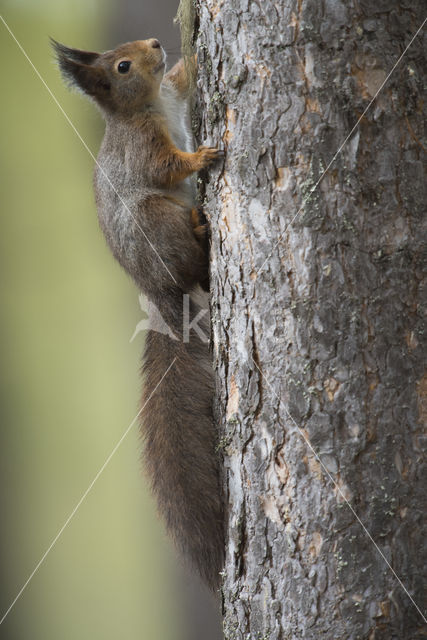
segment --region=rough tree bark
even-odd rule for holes
[[[224,482],[229,510],[227,557],[223,593],[225,637],[229,639],[412,639],[426,637],[421,608],[422,536],[422,400],[427,384],[423,376],[422,273],[423,238],[421,221],[427,195],[423,191],[423,83],[426,79],[425,30],[421,31],[319,184],[326,168],[424,19],[422,3],[356,0],[197,0],[196,30],[199,67],[198,92],[202,107],[201,140],[227,148],[225,163],[210,172],[203,200],[212,229],[212,311],[214,354],[218,386],[217,407],[224,460]]]

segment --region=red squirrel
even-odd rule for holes
[[[201,288],[208,280],[208,262],[206,230],[195,203],[195,185],[190,176],[211,163],[222,153],[218,149],[200,146],[194,153],[188,122],[189,79],[182,59],[165,75],[166,55],[157,38],[127,43],[101,54],[67,47],[52,40],[60,70],[66,82],[80,89],[95,102],[104,117],[106,126],[95,169],[94,186],[99,222],[114,256],[148,298],[149,316],[154,326],[147,332],[143,362],[144,385],[141,415],[145,467],[162,516],[175,543],[213,590],[218,589],[224,560],[224,514],[220,488],[215,426],[212,413],[213,373],[208,347],[209,325],[207,318],[198,319],[205,306]],[[159,313],[169,331],[156,331]],[[185,330],[184,319],[198,326],[199,330]]]

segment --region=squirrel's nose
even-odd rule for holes
[[[159,40],[155,39],[152,39],[151,44],[153,48],[160,48],[161,46]]]

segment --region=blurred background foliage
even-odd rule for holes
[[[1,53],[4,60],[1,127],[2,139],[1,171],[3,191],[0,266],[2,297],[0,326],[2,338],[0,468],[1,532],[1,618],[138,411],[140,388],[139,371],[143,332],[129,342],[142,315],[134,285],[111,257],[98,227],[92,191],[93,160],[2,23]],[[175,555],[158,518],[141,470],[138,428],[134,426],[0,627],[0,637],[15,640],[137,639],[174,640],[193,638],[196,618],[207,604],[198,606],[200,590],[177,566]],[[176,60],[180,34],[172,25],[178,1],[38,0],[2,0],[2,16],[93,153],[97,153],[103,130],[102,120],[89,101],[69,92],[62,84],[49,47],[48,36],[70,45],[88,49],[110,49],[122,41],[157,36]]]

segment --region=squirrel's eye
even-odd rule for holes
[[[121,61],[118,65],[117,69],[119,73],[123,74],[128,72],[131,65],[131,61]]]

